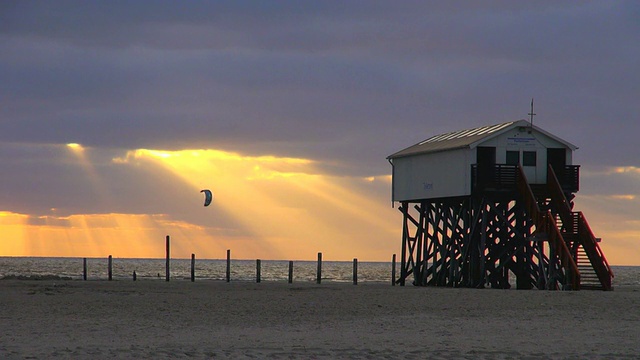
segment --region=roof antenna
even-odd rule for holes
[[[531,104],[531,112],[527,114],[530,116],[530,124],[532,128],[533,126],[533,118],[536,114],[534,112],[534,100],[532,97]]]

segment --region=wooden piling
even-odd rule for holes
[[[258,259],[256,261],[256,282],[259,283],[261,282],[261,261],[262,260]]]
[[[167,282],[170,281],[170,237],[168,234],[166,237],[166,280]]]
[[[358,277],[357,273],[358,267],[358,262],[357,258],[354,258],[353,261],[353,285],[357,285],[358,281]]]
[[[192,253],[191,256],[191,282],[195,282],[195,254]]]
[[[293,283],[293,261],[289,261],[288,279],[288,283],[290,284]]]
[[[391,283],[392,287],[396,285],[395,277],[396,279],[396,254],[393,254],[392,258]]]
[[[230,269],[231,251],[229,248],[227,251],[226,270],[226,282],[230,282]]]
[[[321,284],[322,268],[322,253],[320,252],[318,252],[317,258],[317,278],[316,280],[317,284]]]
[[[111,281],[112,279],[112,255],[109,255],[108,258],[108,280]]]
[[[137,275],[135,269],[133,272],[133,281],[136,281],[137,279]]]
[[[87,258],[83,258],[83,280],[87,281]]]

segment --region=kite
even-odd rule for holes
[[[205,199],[204,206],[207,207],[212,202],[213,196],[212,192],[210,190],[206,189],[200,191],[202,194],[204,191],[205,195]]]

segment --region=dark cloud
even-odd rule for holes
[[[136,148],[180,149],[213,147],[250,154],[269,154],[317,159],[326,170],[341,175],[376,175],[390,173],[385,156],[437,133],[527,117],[530,98],[536,97],[536,124],[581,147],[575,158],[582,164],[639,165],[636,144],[640,112],[637,61],[640,56],[640,5],[632,1],[444,2],[244,1],[198,2],[148,1],[3,1],[0,8],[0,143],[59,144],[78,142],[110,154]],[[65,203],[67,190],[86,191],[66,164],[20,148],[25,153],[1,156],[3,169],[11,166],[15,174],[3,183],[3,190],[55,187],[56,203]],[[110,167],[103,170],[117,183],[136,184],[132,177]],[[38,173],[30,185],[21,178]],[[133,197],[140,191],[125,192]]]

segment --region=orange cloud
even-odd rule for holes
[[[211,188],[215,197],[213,206],[229,215],[251,234],[251,240],[243,244],[258,254],[265,254],[269,257],[286,259],[294,256],[301,257],[299,249],[307,249],[308,255],[301,258],[309,258],[318,251],[332,251],[334,258],[347,259],[358,256],[373,259],[388,259],[399,241],[395,214],[384,197],[373,198],[361,190],[362,178],[338,178],[321,174],[313,161],[307,159],[267,156],[248,156],[217,150],[192,150],[170,151],[139,149],[128,153],[124,158],[113,159],[118,164],[153,163],[170,171],[195,191],[202,188]],[[245,256],[252,257],[247,251]]]
[[[214,201],[210,207],[204,209],[200,203],[181,207],[176,213],[158,214],[135,214],[119,213],[97,214],[75,214],[64,217],[55,216],[55,209],[50,216],[35,217],[25,214],[6,213],[0,219],[0,229],[13,240],[0,243],[0,254],[17,256],[142,257],[164,257],[164,235],[172,236],[172,256],[187,258],[194,252],[200,258],[223,258],[227,249],[232,249],[235,258],[292,259],[314,259],[317,252],[322,251],[326,259],[347,260],[357,257],[363,260],[389,260],[400,244],[400,214],[389,206],[388,192],[379,192],[379,186],[388,187],[388,176],[364,178],[333,177],[322,173],[313,161],[308,159],[268,156],[245,156],[238,153],[204,149],[174,151],[140,149],[127,152],[124,156],[112,159],[113,166],[134,166],[138,170],[165,171],[176,189],[191,188],[194,195],[204,188],[210,188],[214,193]],[[86,172],[88,181],[97,187],[104,183],[79,146],[68,145]],[[166,201],[181,201],[167,188]],[[218,219],[231,219],[227,223]]]
[[[236,258],[289,259],[314,259],[317,252],[322,251],[326,259],[347,260],[357,257],[363,260],[389,261],[391,254],[400,252],[401,214],[389,204],[390,175],[362,177],[340,177],[324,174],[316,162],[309,159],[269,156],[246,156],[239,153],[208,149],[165,150],[137,149],[112,159],[112,166],[135,167],[138,172],[150,171],[149,182],[163,173],[172,185],[161,195],[180,209],[173,213],[130,214],[126,213],[91,214],[75,214],[65,217],[55,216],[56,209],[51,209],[51,215],[38,217],[6,211],[0,213],[0,229],[5,240],[0,245],[1,255],[103,257],[110,254],[119,257],[164,257],[164,236],[172,236],[172,256],[186,258],[195,252],[199,258],[223,258],[228,248]],[[579,193],[576,199],[576,209],[584,212],[597,237],[603,238],[601,245],[611,264],[639,264],[637,240],[640,236],[636,214],[640,207],[635,194],[631,193],[604,196]],[[99,150],[67,145],[87,174],[87,179],[97,188],[105,184],[84,153]],[[214,203],[203,209],[198,191],[209,187],[214,193]],[[635,176],[638,172],[636,167],[623,167],[607,173]],[[181,196],[171,193],[175,189],[181,189],[180,194],[193,193],[198,202],[182,202]]]

